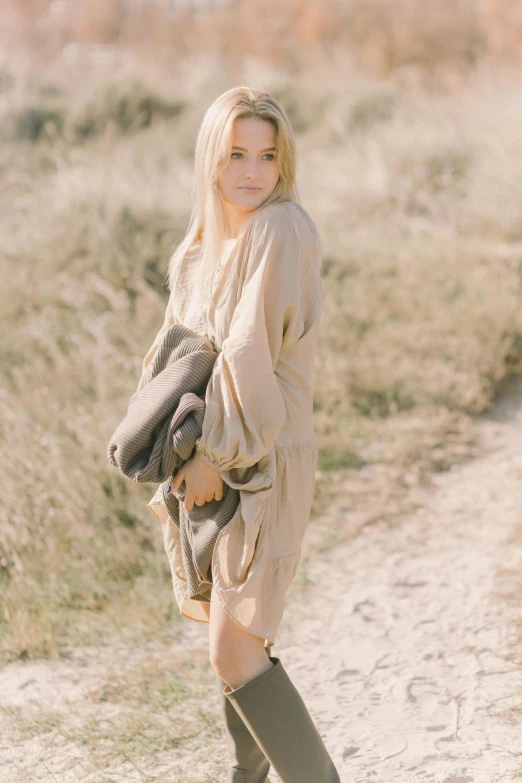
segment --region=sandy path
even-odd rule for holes
[[[508,398],[495,415],[478,423],[485,456],[438,477],[436,489],[426,493],[426,505],[391,528],[382,523],[366,527],[350,545],[310,564],[309,575],[315,584],[305,597],[294,594],[291,614],[300,620],[285,626],[278,640],[282,658],[302,691],[339,768],[343,783],[494,783],[522,778],[522,660],[520,600],[522,581],[518,576],[518,602],[501,596],[517,587],[507,568],[520,573],[522,560],[522,416],[517,406],[522,400],[520,384],[515,397]],[[331,584],[341,593],[334,606],[329,598]]]
[[[279,655],[308,705],[346,783],[495,783],[522,778],[522,659],[520,602],[508,596],[510,591],[521,591],[522,525],[522,386],[520,382],[495,415],[477,424],[485,455],[459,468],[437,476],[435,489],[420,490],[424,503],[418,511],[390,526],[384,521],[366,527],[352,542],[308,563],[310,585],[289,590],[286,612],[273,653]],[[147,761],[146,774],[137,765],[123,764],[100,772],[72,762],[81,758],[82,750],[61,734],[46,733],[18,743],[9,734],[8,713],[0,711],[1,783],[33,781],[140,781],[221,781],[223,748],[218,739],[203,749],[198,743]],[[130,657],[123,645],[121,650],[77,651],[68,662],[15,663],[0,670],[0,708],[52,698],[58,710],[61,693],[73,717],[89,690]],[[182,621],[180,644],[206,650],[207,626]],[[150,645],[139,654],[162,656],[167,651]],[[329,595],[334,587],[339,595],[333,603]]]

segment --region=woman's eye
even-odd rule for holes
[[[267,153],[264,157],[263,155],[264,158],[268,157],[269,161],[273,161],[275,159],[275,155],[272,153]],[[230,154],[233,159],[237,154],[238,156],[242,157],[242,153],[238,152],[234,152]]]

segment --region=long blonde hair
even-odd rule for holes
[[[201,243],[201,266],[200,289],[204,305],[208,308],[211,302],[215,271],[223,253],[226,234],[226,221],[221,194],[218,185],[219,174],[228,163],[232,149],[232,134],[234,120],[238,118],[259,118],[273,123],[276,129],[276,156],[279,161],[279,179],[273,191],[243,224],[240,235],[247,229],[254,214],[269,204],[282,201],[292,201],[300,203],[296,185],[296,168],[297,158],[294,134],[289,118],[282,107],[269,93],[244,86],[236,86],[221,94],[206,111],[198,132],[195,148],[195,159],[192,198],[193,205],[187,232],[170,259],[168,268],[169,290],[174,290],[177,271],[184,257],[194,245]]]

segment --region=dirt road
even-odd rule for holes
[[[437,478],[437,488],[426,493],[426,505],[391,528],[379,523],[365,528],[346,549],[336,551],[327,560],[315,560],[308,571],[316,586],[291,614],[299,616],[299,622],[284,628],[279,648],[303,693],[340,768],[343,783],[498,783],[522,778],[522,390],[519,384],[490,417],[479,422],[480,436],[486,455]],[[328,595],[333,585],[341,597],[333,604]]]
[[[307,587],[290,591],[274,654],[279,655],[309,707],[341,773],[343,783],[498,783],[522,778],[522,384],[515,385],[492,416],[477,423],[484,456],[436,477],[436,488],[425,489],[422,508],[391,526],[384,521],[365,527],[353,541],[309,562]],[[202,743],[196,731],[192,740],[172,748],[136,747],[132,760],[107,733],[99,743],[109,747],[103,762],[94,743],[86,746],[75,726],[85,732],[86,721],[111,716],[117,726],[132,713],[132,705],[113,698],[107,684],[140,659],[172,667],[172,650],[162,641],[131,650],[125,646],[75,651],[69,661],[15,663],[0,670],[0,746],[2,783],[104,781],[123,783],[146,780],[181,783],[224,780],[224,746],[216,729]],[[205,662],[207,626],[182,621],[177,643]],[[105,697],[93,700],[88,697],[105,682]],[[208,690],[208,715],[211,722],[216,702]]]

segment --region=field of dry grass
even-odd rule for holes
[[[234,29],[241,42],[241,58],[228,47],[232,12],[225,7],[206,15],[188,11],[169,39],[164,22],[140,37],[132,13],[118,41],[109,31],[117,26],[116,5],[78,4],[77,15],[67,16],[64,3],[49,3],[49,18],[36,18],[36,4],[25,4],[25,21],[16,5],[2,2],[2,32],[12,32],[0,69],[1,269],[0,309],[2,480],[0,520],[0,657],[4,660],[59,656],[78,644],[95,644],[113,635],[143,641],[180,621],[174,607],[168,567],[157,525],[144,507],[155,487],[132,486],[108,466],[105,447],[137,384],[142,358],[162,319],[167,293],[164,283],[168,259],[188,222],[194,138],[206,107],[221,92],[237,82],[267,88],[282,101],[298,134],[300,199],[316,221],[324,240],[324,309],[316,368],[316,428],[321,449],[314,515],[345,488],[344,503],[365,507],[368,520],[394,514],[407,500],[408,488],[474,454],[473,417],[487,409],[506,376],[522,371],[522,164],[520,126],[522,98],[516,69],[517,3],[510,4],[513,24],[505,25],[499,3],[482,4],[480,17],[471,2],[452,3],[452,18],[421,16],[419,3],[400,2],[393,25],[386,25],[385,2],[369,4],[309,3],[296,27],[296,4],[262,4],[270,22],[252,49],[243,34],[261,14],[259,3],[243,3]],[[383,477],[375,488],[357,480],[366,465]],[[491,68],[501,48],[511,70]],[[325,60],[324,45],[336,32],[331,61]],[[333,545],[344,533],[333,529],[323,540]],[[305,563],[297,578],[306,580]]]

